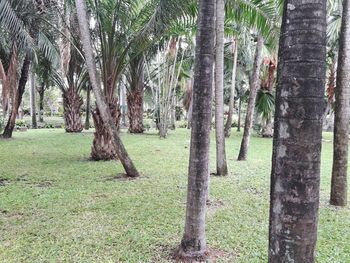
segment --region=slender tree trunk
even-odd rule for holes
[[[225,137],[229,138],[231,134],[232,120],[234,109],[235,88],[236,78],[237,68],[238,48],[238,41],[235,39],[233,39],[233,45],[232,49],[233,55],[233,65],[231,81],[231,87],[229,105],[229,111],[225,127]]]
[[[238,115],[237,128],[237,132],[240,132],[241,130],[241,120],[242,104],[242,99],[240,96],[239,100]]]
[[[208,193],[209,163],[209,156],[212,96],[214,49],[214,34],[215,0],[199,1],[199,17],[197,39],[195,73],[194,77],[193,116],[191,135],[191,141],[188,186],[185,231],[177,255],[181,258],[186,258],[193,259],[205,257],[207,250],[205,232],[205,224],[206,204]]]
[[[87,87],[86,104],[86,112],[85,125],[84,129],[86,130],[89,130],[90,128],[90,114],[91,108],[90,104],[91,100],[91,87],[89,87],[91,86]]]
[[[221,176],[226,176],[228,173],[226,158],[225,145],[224,122],[224,31],[225,9],[225,0],[216,0],[216,40],[215,73],[215,111],[216,145],[216,167],[217,165],[216,175]]]
[[[297,0],[287,0],[284,4],[284,12],[280,40],[276,105],[271,181],[271,194],[269,240],[269,263],[311,263],[315,262],[315,248],[317,236],[319,197],[321,143],[322,137],[322,117],[325,105],[324,96],[326,65],[326,18],[327,14],[326,1],[312,0],[306,2]]]
[[[349,0],[343,0],[343,10],[341,32],[339,42],[339,49],[337,77],[337,86],[335,90],[335,114],[333,152],[333,163],[331,187],[331,191],[330,204],[338,206],[347,206],[347,184],[348,152],[349,130],[349,121],[350,83],[350,74],[349,76],[350,68],[350,9]]]
[[[84,50],[85,57],[90,79],[95,96],[98,108],[103,122],[105,126],[109,133],[113,135],[113,140],[117,147],[117,154],[125,170],[127,175],[131,177],[138,177],[139,173],[134,165],[127,152],[122,142],[119,137],[117,128],[113,119],[111,113],[105,100],[102,94],[101,83],[100,78],[97,72],[95,61],[95,57],[93,51],[91,43],[91,39],[89,29],[89,23],[87,19],[87,10],[85,0],[75,0],[76,4],[81,38]]]
[[[238,159],[239,161],[243,161],[247,159],[248,150],[249,146],[251,129],[252,127],[254,114],[255,104],[257,93],[259,86],[260,76],[259,78],[262,59],[262,51],[264,42],[263,38],[259,34],[257,41],[255,55],[251,85],[249,98],[248,102],[246,115],[244,128],[244,132],[240,148]]]
[[[42,84],[38,93],[39,93],[39,122],[44,122],[44,101],[45,87],[45,83],[42,83]]]
[[[36,85],[35,80],[35,75],[33,67],[32,67],[30,79],[30,102],[31,106],[30,108],[31,112],[32,126],[33,129],[37,129],[37,125],[36,110],[36,98],[35,94],[36,90],[35,85]]]
[[[71,86],[63,95],[64,118],[65,122],[65,128],[66,132],[71,133],[79,133],[83,130],[83,126],[81,118],[81,108],[83,104],[83,100],[79,94],[78,93],[75,87]]]
[[[16,119],[20,105],[21,104],[23,95],[28,78],[30,65],[31,63],[30,55],[27,53],[24,60],[21,72],[21,76],[19,81],[17,90],[16,91],[15,98],[9,118],[3,133],[2,137],[8,139],[8,138],[12,138],[12,134],[15,127],[16,121]]]

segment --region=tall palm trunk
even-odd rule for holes
[[[64,112],[65,128],[66,132],[71,133],[78,133],[82,131],[83,130],[83,126],[81,118],[81,108],[83,104],[83,100],[79,94],[78,94],[77,90],[74,86],[70,86],[63,94],[63,102]]]
[[[294,263],[298,262],[311,263],[315,261],[315,248],[317,236],[318,211],[319,203],[320,163],[322,131],[322,118],[324,107],[324,96],[326,65],[326,1],[312,0],[306,2],[297,0],[287,0],[284,4],[284,12],[280,40],[278,72],[278,85],[276,97],[275,130],[274,136],[271,181],[271,194],[269,240],[269,263]]]
[[[84,128],[85,130],[89,130],[90,128],[90,114],[91,108],[90,104],[91,102],[91,87],[89,86],[87,87],[86,104],[86,115]]]
[[[241,128],[241,121],[242,105],[242,97],[239,98],[238,114],[237,128],[237,132],[240,132]]]
[[[90,34],[89,29],[89,23],[87,17],[87,10],[85,0],[75,0],[77,9],[78,19],[82,43],[83,44],[87,67],[93,91],[95,95],[96,101],[104,126],[113,137],[113,141],[117,147],[117,154],[126,172],[127,176],[134,177],[138,177],[139,173],[134,165],[127,152],[122,142],[119,137],[118,131],[114,120],[111,115],[111,113],[105,100],[102,94],[101,83],[100,78],[97,72],[95,61],[95,58],[92,47]]]
[[[240,148],[238,159],[240,161],[247,159],[248,150],[250,139],[250,135],[253,122],[254,111],[255,107],[255,103],[259,86],[259,80],[260,71],[262,60],[262,50],[264,42],[262,36],[259,35],[257,41],[253,68],[252,79],[250,89],[250,93],[248,101],[247,109],[244,127],[244,132]]]
[[[9,117],[8,121],[4,130],[2,137],[5,138],[12,138],[12,134],[15,127],[16,119],[20,105],[22,101],[23,93],[24,95],[25,88],[28,78],[31,61],[29,53],[27,53],[25,57],[21,71],[21,74],[17,89],[15,94],[15,98],[13,104]]]
[[[221,176],[225,176],[228,172],[226,158],[225,145],[224,122],[224,31],[225,9],[225,0],[216,0],[216,40],[215,73],[215,117],[216,139],[216,167],[217,165],[216,175]]]
[[[334,147],[331,191],[330,204],[338,206],[347,206],[347,185],[348,151],[349,129],[349,118],[350,82],[350,74],[349,76],[350,68],[350,9],[349,0],[343,0],[343,10],[341,32],[339,42],[338,71],[337,69],[337,86],[335,90],[335,112],[334,135]]]
[[[181,258],[185,258],[194,259],[200,257],[205,257],[207,251],[205,233],[205,222],[206,204],[208,193],[209,165],[209,156],[212,96],[214,49],[214,30],[215,0],[199,1],[199,17],[197,39],[193,97],[193,118],[191,134],[191,142],[189,166],[189,171],[187,201],[185,229],[181,244],[177,255]]]
[[[225,137],[230,137],[231,133],[232,122],[232,118],[234,109],[235,87],[236,81],[237,65],[238,51],[238,41],[234,38],[232,44],[233,60],[233,64],[231,80],[230,100],[229,101],[229,110],[227,119],[225,127]]]
[[[35,85],[36,85],[35,80],[35,74],[32,67],[30,79],[30,106],[31,104],[30,110],[32,121],[32,127],[33,129],[37,129],[37,125],[36,110],[36,98],[35,94],[36,90]]]
[[[43,82],[39,88],[38,90],[39,98],[39,122],[44,122],[44,102],[45,86],[45,82]]]

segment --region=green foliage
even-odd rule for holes
[[[273,94],[267,91],[263,90],[259,90],[257,97],[256,104],[256,109],[258,113],[258,115],[259,113],[264,121],[273,116],[275,105],[275,98]]]
[[[16,127],[20,128],[21,127],[28,127],[28,125],[26,121],[24,120],[19,120],[21,119],[15,121],[17,122],[15,123]]]

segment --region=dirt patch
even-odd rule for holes
[[[105,181],[132,181],[137,180],[141,178],[148,178],[144,176],[136,177],[131,177],[123,173],[120,173],[114,176],[107,177],[106,176]]]
[[[172,261],[178,263],[214,263],[220,260],[220,261],[231,262],[229,263],[234,262],[237,256],[236,253],[230,252],[215,248],[209,248],[205,254],[204,256],[193,258],[186,257],[180,256],[178,254],[178,249],[173,250],[171,257]]]
[[[254,195],[262,196],[264,193],[262,190],[258,190],[257,188],[253,187],[248,187],[250,188],[246,188],[245,191]]]
[[[207,216],[209,217],[214,216],[217,211],[224,208],[225,206],[224,202],[221,200],[209,200],[211,199],[207,200]]]
[[[0,178],[0,186],[5,186],[8,182],[8,180],[3,178]]]
[[[41,188],[48,188],[52,186],[54,184],[50,181],[43,181],[38,183],[34,186]]]
[[[16,181],[28,181],[27,177],[28,175],[29,174],[25,173],[21,175],[16,178]]]

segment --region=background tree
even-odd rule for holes
[[[226,159],[225,140],[224,127],[224,33],[225,11],[225,0],[216,0],[216,25],[215,66],[215,123],[216,145],[216,175],[220,176],[224,176],[228,174],[227,164]]]
[[[332,178],[330,204],[338,206],[346,206],[347,202],[347,189],[348,155],[349,124],[350,81],[350,74],[349,76],[350,68],[350,6],[348,0],[343,0],[343,9],[342,22],[339,41],[338,70],[337,71],[337,87],[335,90],[335,119],[333,148],[334,146],[333,159]]]
[[[113,134],[113,142],[116,146],[118,156],[126,172],[127,176],[132,177],[138,177],[139,173],[134,165],[127,152],[122,142],[119,137],[117,127],[109,109],[106,99],[103,95],[99,75],[97,72],[95,61],[95,57],[93,53],[93,49],[91,44],[91,40],[89,27],[89,23],[87,17],[87,10],[86,5],[84,0],[76,0],[75,2],[76,4],[81,38],[84,50],[84,54],[86,59],[86,63],[92,88],[94,92],[96,100],[100,115],[109,134]]]

